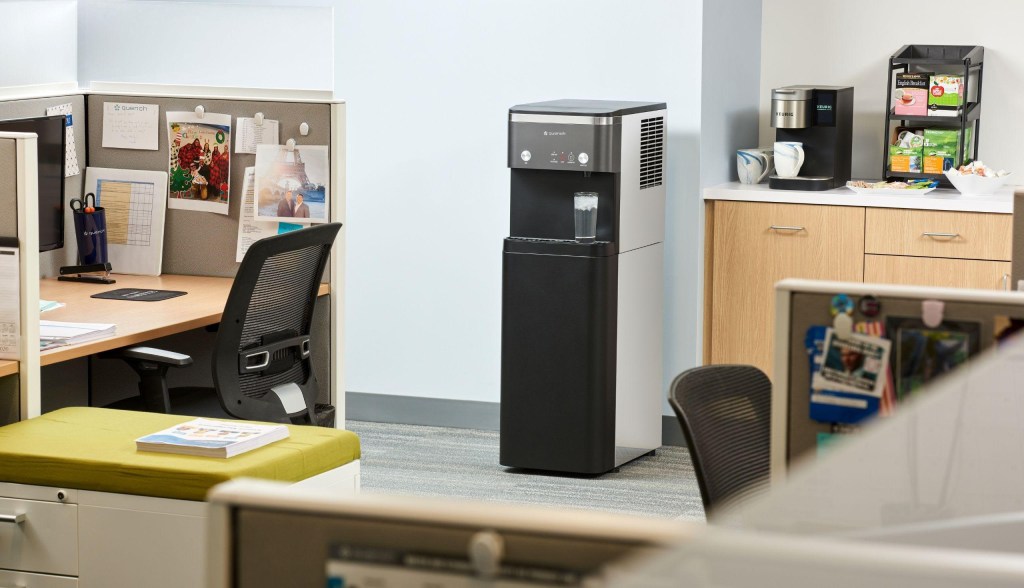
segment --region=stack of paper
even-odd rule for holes
[[[289,429],[283,425],[260,425],[249,423],[220,421],[200,418],[180,424],[168,429],[137,439],[137,450],[223,458],[231,457],[289,437]]]
[[[116,324],[63,322],[41,320],[39,326],[40,350],[66,345],[74,345],[105,337],[114,335],[116,330]]]

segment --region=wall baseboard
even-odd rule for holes
[[[349,420],[460,428],[466,428],[495,431],[499,430],[500,403],[402,396],[356,392],[346,392],[346,416]],[[662,444],[670,446],[685,446],[685,440],[677,420],[674,416],[662,416]]]

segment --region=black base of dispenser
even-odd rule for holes
[[[822,191],[836,188],[836,182],[834,177],[804,177],[800,176],[791,178],[783,178],[775,175],[769,176],[769,188],[774,189],[804,191]]]

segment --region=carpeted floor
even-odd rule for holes
[[[686,448],[664,447],[658,450],[656,456],[641,458],[623,466],[618,473],[610,473],[597,477],[566,476],[528,472],[506,468],[498,464],[498,432],[489,431],[350,421],[347,427],[359,435],[362,443],[362,487],[365,492],[381,492],[464,498],[487,501],[521,503],[607,511],[665,518],[705,519],[694,472]]]

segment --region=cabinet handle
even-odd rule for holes
[[[939,238],[954,239],[960,237],[959,233],[937,232],[923,232],[922,236],[933,238]]]
[[[806,227],[800,226],[789,226],[775,225],[771,225],[768,230],[777,231],[790,231],[795,232],[804,231]]]
[[[25,513],[19,513],[17,514],[0,514],[0,523],[20,524],[25,521],[26,517]]]
[[[1010,289],[1010,277],[1011,277],[1009,273],[1004,273],[1002,279],[1003,284],[1003,288],[1001,288],[1005,291],[1009,291]]]

